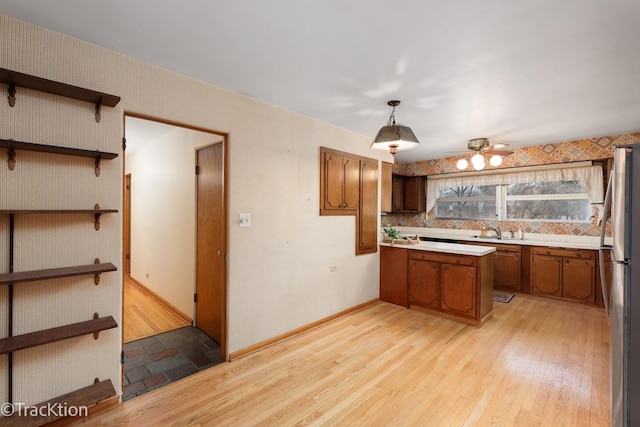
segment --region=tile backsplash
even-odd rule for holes
[[[487,170],[492,169],[563,163],[590,160],[602,160],[612,158],[614,147],[618,145],[631,144],[640,141],[640,132],[608,136],[513,149],[514,153],[510,156],[504,157],[502,165],[498,167],[487,166]],[[396,226],[480,230],[487,227],[494,227],[498,224],[503,230],[512,231],[521,230],[527,233],[558,234],[596,236],[600,234],[600,225],[596,224],[597,218],[589,223],[575,223],[492,221],[435,219],[433,211],[426,213],[391,213],[383,216],[381,221],[382,225],[392,225]],[[459,172],[456,167],[456,162],[461,158],[470,156],[458,156],[441,159],[429,160],[412,163],[395,163],[393,173],[412,176],[442,174]],[[608,223],[607,231],[610,236],[610,227]]]

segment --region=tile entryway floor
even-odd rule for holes
[[[150,337],[124,344],[124,386],[123,401],[130,399],[215,365],[221,362],[219,344],[199,329],[195,327],[188,326]]]

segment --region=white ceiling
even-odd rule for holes
[[[640,1],[636,0],[436,0],[248,0],[238,1],[206,0],[113,0],[105,1],[67,0],[0,0],[0,12],[164,67],[373,138],[379,128],[386,124],[390,111],[386,101],[397,98],[402,101],[396,112],[397,122],[411,127],[421,143],[417,149],[396,154],[397,161],[406,162],[447,156],[448,151],[464,150],[470,138],[487,137],[494,143],[505,142],[518,147],[640,130]]]

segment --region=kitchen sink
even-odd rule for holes
[[[469,237],[474,239],[493,240],[522,240],[514,237],[498,236],[482,236],[476,235],[474,236],[469,236]]]

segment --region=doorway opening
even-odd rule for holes
[[[227,239],[225,169],[225,149],[226,135],[212,131],[125,112],[124,120],[123,233],[123,255],[124,287],[123,304],[124,400],[151,390],[226,360],[226,255]]]

